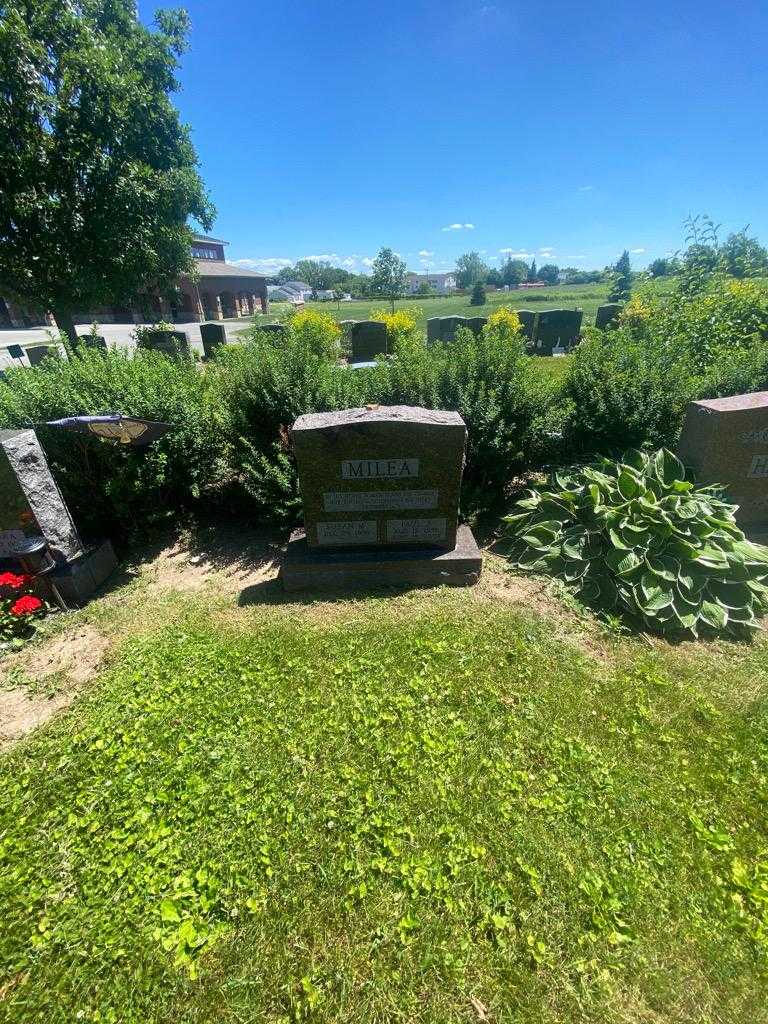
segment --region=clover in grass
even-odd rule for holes
[[[646,629],[667,635],[728,633],[742,637],[759,628],[758,617],[768,611],[768,548],[748,541],[735,522],[736,507],[722,499],[720,487],[697,487],[685,477],[684,465],[667,449],[653,454],[630,450],[618,461],[601,458],[597,463],[554,473],[545,488],[531,490],[506,520],[505,542],[511,563],[519,569],[556,576],[572,587],[586,604],[640,623]]]

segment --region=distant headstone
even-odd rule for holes
[[[455,340],[457,332],[460,327],[467,328],[468,325],[466,317],[458,316],[441,317],[441,323],[440,336],[442,341],[447,342],[451,342]]]
[[[263,325],[257,325],[258,330],[269,336],[274,340],[280,340],[284,339],[287,333],[287,329],[285,325],[281,324],[265,324]]]
[[[26,348],[25,353],[30,365],[34,367],[40,364],[44,359],[50,355],[58,355],[58,349],[56,345],[37,345]]]
[[[583,315],[583,310],[547,310],[537,314],[535,350],[538,355],[551,355],[554,349],[569,351],[578,341]]]
[[[282,578],[288,589],[385,581],[397,585],[448,583],[466,585],[477,581],[480,570],[480,554],[468,528],[458,526],[458,508],[467,429],[459,414],[405,406],[373,407],[300,416],[293,425],[292,436],[304,509],[305,528],[292,536]]]
[[[186,332],[167,330],[149,330],[142,333],[140,346],[171,356],[189,356],[189,340]]]
[[[106,337],[93,334],[87,334],[78,336],[78,344],[82,344],[84,347],[99,350],[107,350]]]
[[[386,325],[380,321],[364,320],[353,324],[350,330],[351,358],[353,362],[374,360],[377,356],[387,354],[388,350],[388,338]]]
[[[600,329],[604,329],[616,321],[623,307],[623,303],[610,303],[599,306],[596,312],[595,326]]]
[[[440,341],[441,339],[441,329],[442,317],[432,317],[427,319],[426,323],[427,327],[427,344],[430,345]]]
[[[721,484],[727,488],[726,498],[738,505],[737,520],[743,524],[768,524],[768,392],[757,392],[725,398],[697,401],[689,404],[678,448],[679,458],[694,471],[697,483],[702,485]]]
[[[215,349],[227,342],[226,330],[223,324],[217,323],[200,323],[200,329],[201,339],[203,346],[205,358],[210,359],[214,353]]]
[[[531,347],[535,344],[537,313],[533,311],[525,309],[519,309],[516,311],[520,320],[522,329],[522,335],[529,347]]]
[[[473,317],[467,318],[466,326],[476,335],[480,335],[483,329],[486,325],[488,321],[488,317],[477,316],[479,317]]]

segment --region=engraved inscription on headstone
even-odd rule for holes
[[[451,549],[456,545],[459,497],[466,438],[466,427],[459,414],[397,405],[299,416],[292,433],[304,510],[306,537],[308,548],[329,548],[352,545],[385,547],[432,546]]]
[[[443,541],[446,535],[447,523],[446,518],[417,519],[389,519],[386,524],[386,538],[388,542],[418,542],[435,543]]]
[[[323,497],[325,511],[387,511],[417,509],[433,509],[437,507],[439,492],[435,489],[421,490],[346,492],[326,492]]]
[[[377,538],[377,522],[373,520],[337,522],[317,522],[317,528],[318,543],[325,545],[357,545],[375,543]]]

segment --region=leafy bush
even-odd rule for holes
[[[37,368],[9,368],[0,386],[0,427],[11,428],[35,424],[56,478],[84,533],[116,535],[116,530],[131,533],[160,518],[173,515],[219,481],[226,473],[224,446],[208,408],[205,378],[190,361],[176,361],[151,351],[139,351],[133,357],[125,352],[81,349],[68,361],[53,358]],[[173,423],[174,428],[148,449],[137,449],[41,426],[45,421],[73,415],[117,412]]]
[[[340,353],[340,341],[341,329],[332,315],[321,310],[305,308],[294,311],[286,320],[290,332],[300,347],[309,354],[329,359],[336,359]]]
[[[682,463],[665,448],[652,455],[629,451],[620,463],[602,459],[594,465],[554,474],[547,489],[534,490],[518,504],[519,512],[507,517],[510,560],[520,569],[554,575],[573,587],[586,603],[641,623],[647,629],[666,634],[725,632],[741,636],[759,627],[755,617],[768,611],[768,549],[748,542],[734,520],[735,507],[721,499],[713,488],[697,488],[686,479]]]
[[[470,300],[470,305],[475,306],[484,306],[486,303],[486,293],[484,285],[482,281],[476,281],[473,287]]]
[[[408,310],[401,310],[394,312],[388,312],[384,310],[374,310],[370,315],[370,319],[384,323],[387,329],[389,351],[401,355],[407,349],[421,349],[425,347],[426,341],[424,334],[417,327],[417,320],[422,314],[422,310],[417,307],[413,307]]]
[[[544,447],[537,419],[548,411],[556,386],[536,361],[524,356],[517,318],[504,317],[487,327],[480,337],[462,329],[450,346],[401,345],[396,358],[354,371],[308,349],[293,333],[280,346],[258,341],[233,351],[221,351],[208,371],[212,392],[212,403],[232,455],[232,466],[247,493],[278,518],[295,518],[301,510],[287,430],[298,415],[377,403],[385,405],[405,404],[460,411],[469,429],[463,510],[468,513],[496,502],[512,476],[538,458]]]
[[[605,333],[588,329],[585,338],[574,351],[572,363],[564,385],[563,398],[566,405],[565,441],[567,450],[573,454],[616,454],[627,446],[649,446],[672,445],[678,436],[687,403],[695,396],[696,385],[690,360],[684,346],[652,336],[639,337],[627,324]]]

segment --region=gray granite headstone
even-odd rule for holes
[[[388,338],[386,325],[380,321],[364,320],[353,324],[350,329],[351,357],[352,361],[368,361],[373,360],[379,355],[388,354]]]
[[[141,346],[171,356],[189,356],[189,340],[186,332],[178,331],[149,330],[143,333]]]
[[[269,336],[274,340],[281,340],[285,338],[287,331],[286,325],[281,324],[266,324],[262,325],[257,325],[258,330]]]
[[[441,317],[432,317],[427,319],[427,344],[429,345],[441,341]]]
[[[458,316],[441,317],[440,337],[443,342],[451,342],[455,340],[456,334],[459,328],[468,326],[468,321],[466,317]]]
[[[43,360],[49,356],[58,354],[57,346],[53,345],[37,345],[28,347],[25,351],[29,364],[33,367],[39,365]]]
[[[623,307],[623,303],[607,303],[598,307],[596,313],[595,326],[600,329],[604,329],[616,321]]]
[[[549,310],[538,313],[535,347],[537,354],[550,356],[555,348],[570,350],[578,341],[583,315],[583,310]]]
[[[83,554],[83,546],[68,508],[50,471],[45,455],[33,429],[0,431],[0,458],[5,461],[20,491],[15,497],[15,503],[25,502],[35,519],[55,558],[59,561],[69,562]]]
[[[303,505],[308,548],[372,547],[397,548],[418,546],[451,549],[456,545],[459,499],[467,431],[460,414],[405,406],[375,407],[303,415],[293,424],[292,435]]]
[[[535,340],[537,324],[537,313],[531,310],[523,309],[517,309],[517,313],[521,323],[522,333],[524,340],[531,346],[535,345]]]
[[[216,348],[227,343],[226,329],[223,324],[215,323],[201,323],[199,328],[204,351],[205,358],[210,360]]]
[[[466,325],[476,336],[481,334],[483,329],[488,322],[488,317],[477,316],[479,317],[473,317],[467,318],[467,322]]]

